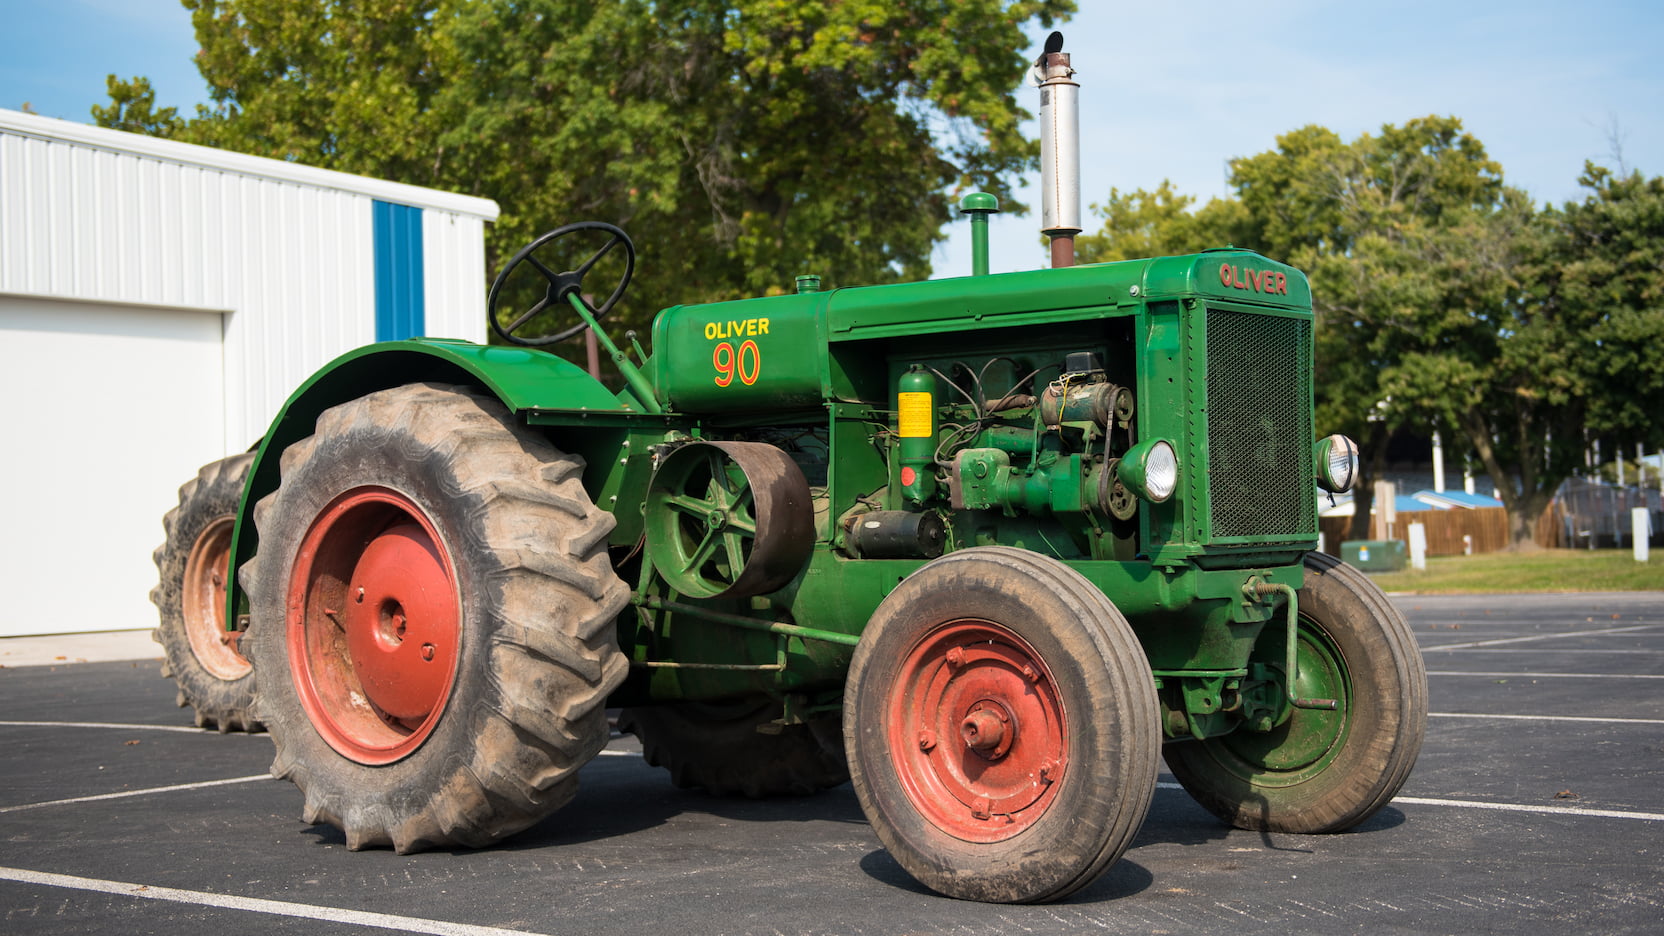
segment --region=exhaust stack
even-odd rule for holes
[[[1040,90],[1040,116],[1042,139],[1042,232],[1050,238],[1052,268],[1074,266],[1074,236],[1081,231],[1080,204],[1078,83],[1074,82],[1069,53],[1062,52],[1063,40],[1061,32],[1052,32],[1033,70],[1033,77]]]

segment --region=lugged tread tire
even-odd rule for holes
[[[229,525],[234,521],[253,454],[244,453],[207,464],[178,490],[179,503],[162,518],[166,539],[153,553],[159,580],[148,596],[159,611],[159,625],[151,634],[163,650],[162,675],[175,681],[177,705],[193,709],[196,726],[217,729],[220,733],[262,730],[262,725],[250,714],[254,677],[245,665],[238,670],[235,650],[221,652],[218,659],[205,661],[193,647],[187,614],[205,614],[197,595],[195,610],[187,610],[186,579],[193,551],[205,538],[229,534]],[[198,620],[194,626],[217,629],[215,622]],[[229,576],[229,569],[221,569],[219,575]]]
[[[903,581],[877,609],[856,650],[846,683],[844,729],[852,782],[864,812],[891,856],[914,878],[945,896],[1001,903],[1035,903],[1062,899],[1091,883],[1120,858],[1144,823],[1155,789],[1161,742],[1159,705],[1149,664],[1128,622],[1109,599],[1080,573],[1053,559],[1025,550],[998,546],[962,549],[930,562]],[[1037,764],[1032,777],[1054,789],[1025,808],[1039,812],[1004,820],[1020,830],[1003,836],[994,824],[979,843],[976,821],[989,819],[955,796],[931,796],[912,749],[971,761],[948,731],[911,735],[912,723],[894,727],[889,721],[960,677],[974,690],[959,701],[985,695],[986,675],[1055,686],[1056,703],[1046,708],[1063,728],[1053,750],[1062,763]],[[1003,641],[1028,645],[1006,663],[985,649]],[[1018,757],[1023,734],[1037,729],[1019,717],[1011,721],[1021,730],[1007,756]],[[1043,667],[1051,676],[1010,675],[1024,660]],[[961,632],[974,643],[932,657],[933,650],[953,643]],[[961,715],[957,705],[943,707],[948,727]],[[976,774],[966,771],[971,783],[957,793],[978,795]],[[1046,779],[1046,766],[1061,773]]]
[[[251,598],[253,620],[245,645],[261,681],[255,707],[278,747],[271,773],[294,781],[305,795],[303,819],[341,827],[350,849],[391,845],[400,854],[436,847],[480,847],[530,826],[570,801],[577,789],[577,773],[608,741],[605,698],[626,676],[627,662],[616,646],[615,618],[628,601],[628,589],[612,570],[605,548],[614,518],[593,505],[581,484],[582,461],[518,426],[496,399],[462,386],[414,384],[370,394],[321,414],[314,434],[283,452],[281,487],[256,505],[255,520],[261,535],[259,555],[239,572]],[[298,694],[285,606],[299,546],[331,499],[368,485],[396,491],[427,515],[455,572],[460,620],[454,679],[437,720],[419,746],[391,763],[373,766],[343,755],[316,730]]]
[[[781,716],[781,704],[765,700],[755,705],[712,706],[695,703],[676,703],[623,709],[617,722],[621,731],[635,734],[642,742],[646,762],[668,770],[675,785],[682,789],[702,788],[716,796],[740,795],[750,798],[809,795],[840,785],[850,779],[843,751],[839,716],[784,727],[776,733],[763,733],[756,729]]]
[[[1313,552],[1306,556],[1306,584],[1298,593],[1302,630],[1319,627],[1346,666],[1351,698],[1345,730],[1331,759],[1319,770],[1265,771],[1263,781],[1249,776],[1261,763],[1246,754],[1238,733],[1204,741],[1183,741],[1166,746],[1165,759],[1180,783],[1205,808],[1229,824],[1244,829],[1310,834],[1340,832],[1362,823],[1388,803],[1408,779],[1422,747],[1427,715],[1427,686],[1424,662],[1408,622],[1366,575],[1332,556]],[[1296,710],[1291,718],[1313,717],[1304,710]]]

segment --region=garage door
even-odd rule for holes
[[[151,552],[162,540],[161,516],[176,503],[177,488],[204,463],[225,455],[225,416],[223,404],[222,315],[214,312],[99,305],[0,295],[0,488],[5,500],[5,535],[0,537],[0,580],[5,586],[0,608],[0,637],[151,628],[158,620],[147,594],[156,581]]]

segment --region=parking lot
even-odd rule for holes
[[[1324,837],[1241,832],[1221,826],[1164,775],[1147,823],[1125,858],[1098,882],[1061,904],[1033,907],[957,903],[922,890],[889,858],[865,822],[848,786],[805,800],[736,801],[676,790],[664,772],[643,763],[633,738],[619,738],[583,772],[578,800],[554,817],[490,850],[396,856],[386,851],[348,852],[336,829],[302,823],[296,788],[269,778],[270,740],[195,730],[152,660],[0,668],[0,933],[299,933],[570,934],[635,933],[666,925],[688,934],[1139,933],[1664,933],[1664,592],[1611,595],[1396,597],[1415,629],[1429,669],[1432,715],[1419,765],[1399,798],[1357,831]]]

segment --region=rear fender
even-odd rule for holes
[[[318,417],[329,408],[376,391],[412,383],[431,381],[475,386],[494,394],[513,414],[532,409],[623,413],[640,412],[628,396],[617,396],[576,365],[547,352],[439,339],[415,339],[373,344],[345,353],[314,374],[288,399],[260,443],[243,492],[232,545],[232,570],[238,569],[257,553],[258,533],[253,522],[253,506],[279,486],[281,455],[290,445],[313,434]],[[231,575],[227,589],[227,622],[237,622],[245,599],[237,575]]]

